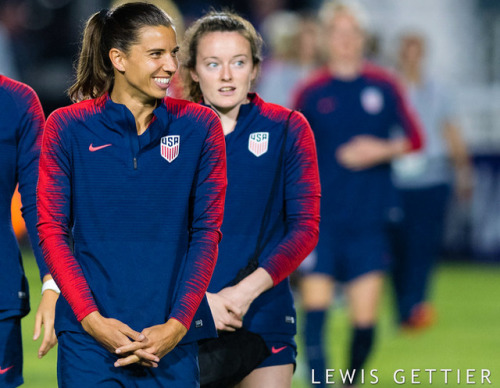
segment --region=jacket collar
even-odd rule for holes
[[[132,113],[125,105],[113,102],[108,92],[107,93],[98,99],[97,103],[103,105],[102,123],[111,130],[121,133],[125,133],[129,131],[136,132],[137,129],[135,119]],[[164,128],[169,124],[169,114],[165,103],[167,98],[160,100],[158,105],[153,112],[153,118],[148,129],[151,130],[157,126],[154,121],[159,121],[157,124]]]

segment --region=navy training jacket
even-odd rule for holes
[[[39,268],[41,278],[49,273],[38,244],[36,201],[36,186],[38,178],[38,164],[44,124],[45,120],[40,102],[36,94],[29,86],[0,75],[0,165],[2,169],[0,176],[0,247],[2,254],[0,276],[0,320],[12,316],[25,316],[29,311],[29,294],[27,281],[25,277],[19,247],[13,230],[11,218],[11,203],[13,194],[18,183],[22,201],[22,214],[25,221],[28,233]]]
[[[320,185],[314,137],[308,122],[301,113],[264,101],[256,94],[249,93],[249,104],[241,105],[235,130],[226,136],[228,185],[222,230],[224,237],[219,246],[219,258],[209,288],[210,292],[217,292],[228,285],[256,253],[258,257],[258,266],[268,271],[275,286],[254,300],[244,318],[244,326],[252,331],[265,334],[273,333],[290,335],[296,333],[296,315],[288,277],[314,248],[318,240],[319,226]]]
[[[392,183],[390,163],[385,163],[359,171],[353,171],[343,166],[338,162],[336,154],[338,148],[356,136],[367,135],[383,139],[389,139],[394,128],[399,126],[404,132],[414,151],[422,146],[422,132],[419,121],[396,77],[386,70],[376,65],[365,62],[359,76],[351,80],[340,79],[327,68],[319,69],[299,88],[294,105],[296,109],[300,109],[311,125],[317,145],[318,160],[322,190],[321,211],[321,226],[332,225],[342,228],[346,226],[360,228],[384,222],[387,216],[387,209],[392,206],[396,194]]]
[[[114,103],[107,94],[95,100],[88,100],[55,111],[47,120],[41,154],[38,200],[40,242],[49,268],[62,293],[56,309],[56,330],[83,331],[79,321],[96,309],[104,316],[118,319],[138,331],[174,318],[193,330],[184,338],[188,341],[215,335],[215,330],[205,294],[216,260],[222,220],[226,185],[226,166],[224,138],[220,123],[214,112],[200,105],[170,98],[164,99],[154,111],[154,117],[145,133],[138,137],[134,116],[124,105]],[[203,303],[194,325],[190,325],[203,298]],[[72,235],[73,247],[67,240]]]

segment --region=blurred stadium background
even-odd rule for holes
[[[498,296],[500,291],[500,0],[363,0],[370,15],[370,30],[374,37],[371,58],[390,66],[395,60],[398,33],[410,29],[424,32],[429,42],[428,66],[431,73],[439,77],[453,92],[460,124],[474,162],[475,186],[472,199],[469,203],[450,202],[441,264],[435,276],[433,296],[439,315],[437,324],[425,332],[411,334],[400,332],[394,323],[389,291],[385,299],[377,350],[368,367],[378,369],[379,386],[393,386],[392,373],[397,369],[439,368],[462,369],[491,369],[493,385],[500,387],[500,345]],[[70,102],[64,93],[73,80],[73,66],[84,21],[91,13],[111,6],[110,1],[100,0],[0,0],[0,72],[31,85],[39,95],[47,115],[55,109]],[[211,0],[177,0],[176,4],[183,18],[176,23],[186,25],[211,8],[230,7],[251,20],[262,32],[267,32],[265,19],[280,11],[315,12],[322,0]],[[23,322],[25,337],[25,387],[55,387],[55,351],[42,360],[36,360],[36,347],[30,339],[34,316],[33,312]],[[335,334],[330,349],[336,368],[344,367],[344,343],[348,341],[345,311],[337,307],[331,325]],[[39,282],[34,261],[23,237],[22,221],[18,214],[19,202],[13,202],[14,226],[25,249],[25,264],[30,280],[33,306],[38,306]],[[294,387],[302,387],[309,378],[300,359],[294,382]],[[266,57],[272,57],[269,31],[266,37]],[[422,386],[428,386],[422,377]]]

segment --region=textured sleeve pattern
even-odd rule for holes
[[[40,151],[45,120],[42,108],[38,97],[32,89],[20,83],[16,89],[20,98],[15,101],[20,114],[20,118],[17,129],[17,151],[16,170],[22,202],[22,213],[36,260],[38,265],[41,280],[49,271],[45,263],[39,244],[38,233],[36,227],[37,221],[36,198],[36,189],[38,178],[38,171]]]
[[[182,323],[185,327],[189,328],[194,315],[208,287],[216,262],[218,251],[218,244],[221,238],[220,228],[222,223],[227,182],[226,169],[225,142],[221,125],[214,113],[207,108],[201,107],[208,113],[204,119],[208,122],[209,129],[207,137],[204,142],[190,202],[191,212],[190,239],[185,270],[181,279],[181,283],[170,316]]]
[[[68,120],[60,113],[56,112],[49,117],[45,128],[40,159],[39,180],[37,192],[38,210],[38,227],[41,247],[50,272],[61,290],[62,294],[70,305],[76,317],[80,321],[86,316],[97,309],[95,302],[81,268],[71,251],[68,242],[69,230],[71,223],[71,156],[69,152],[70,146],[64,142],[65,131],[68,127]]]
[[[320,185],[315,143],[312,131],[307,121],[301,113],[295,111],[290,119],[285,164],[285,200],[287,231],[285,236],[267,258],[263,259],[260,264],[272,277],[275,286],[292,273],[302,261],[314,248],[318,242],[319,230]]]

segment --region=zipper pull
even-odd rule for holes
[[[137,159],[135,156],[133,159],[134,170],[138,169],[137,168]]]

